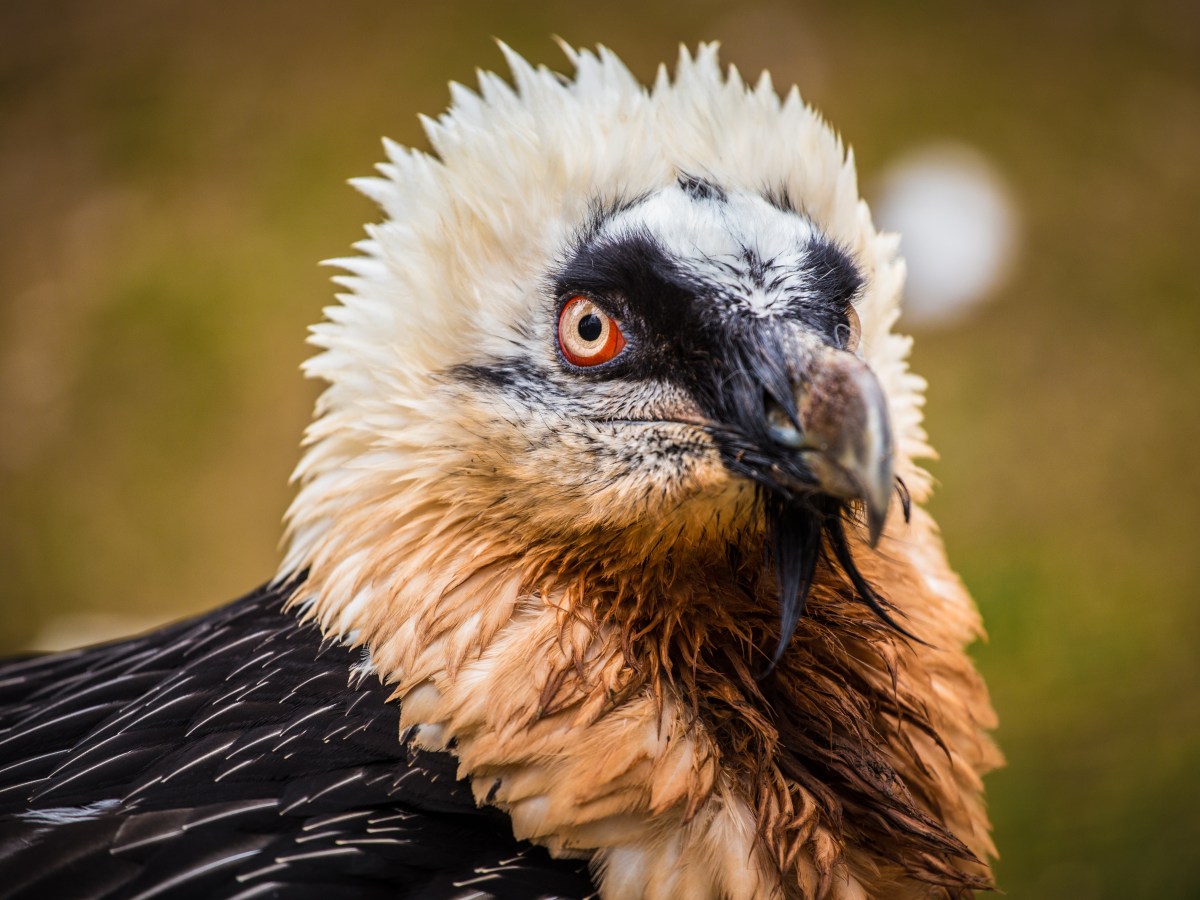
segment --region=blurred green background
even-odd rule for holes
[[[78,641],[155,623],[231,599],[272,575],[291,466],[317,388],[299,377],[305,331],[334,293],[316,260],[344,253],[376,211],[343,184],[381,158],[380,135],[424,146],[415,113],[442,110],[450,78],[471,83],[474,67],[503,68],[491,34],[538,62],[565,67],[549,36],[614,47],[643,79],[682,42],[721,39],[724,59],[752,75],[767,67],[781,86],[795,81],[855,147],[867,192],[891,159],[930,140],[959,139],[984,151],[1012,188],[1022,224],[1019,266],[994,301],[952,328],[918,330],[914,366],[930,379],[928,426],[943,459],[932,467],[941,484],[933,504],[954,560],[982,607],[992,638],[976,655],[992,687],[1009,767],[988,779],[1004,889],[1010,897],[1164,898],[1200,896],[1200,575],[1196,506],[1200,500],[1200,275],[1200,16],[1194,3],[669,3],[357,2],[112,0],[104,3],[24,0],[0,5],[0,650],[58,643],[64,615]]]

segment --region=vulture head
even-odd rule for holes
[[[378,175],[354,183],[384,211],[335,280],[346,289],[311,339],[319,349],[306,371],[327,383],[307,438],[281,578],[296,579],[294,601],[331,636],[366,648],[372,670],[394,687],[406,740],[454,752],[479,801],[507,811],[517,836],[592,862],[604,897],[946,897],[989,885],[990,842],[979,776],[997,763],[988,695],[962,648],[981,632],[976,610],[947,564],[936,529],[922,509],[930,481],[914,460],[931,453],[920,425],[923,381],[907,370],[908,339],[893,332],[904,273],[895,237],[878,233],[858,192],[851,154],[794,89],[781,100],[766,74],[751,88],[706,45],[644,89],[612,53],[567,50],[574,77],[534,68],[506,49],[514,85],[484,72],[477,93],[454,84],[450,111],[425,123],[432,153],[389,145]]]

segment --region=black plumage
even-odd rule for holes
[[[75,652],[0,663],[0,897],[76,898],[95,897],[356,897],[471,898],[586,897],[594,892],[584,861],[551,859],[544,849],[514,839],[508,819],[495,809],[477,807],[450,754],[422,751],[399,739],[399,706],[355,651],[327,638],[283,608],[287,590],[267,587],[203,617],[139,638]]]

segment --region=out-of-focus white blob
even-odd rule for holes
[[[938,143],[913,150],[891,164],[882,175],[872,203],[875,221],[880,228],[901,234],[901,252],[909,265],[903,319],[908,326],[941,327],[958,323],[1001,285],[1012,266],[1017,244],[1018,216],[1012,195],[999,174],[980,151],[965,145]]]

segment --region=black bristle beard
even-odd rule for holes
[[[764,511],[767,524],[767,548],[769,557],[775,564],[780,620],[780,636],[763,677],[769,675],[779,663],[792,639],[800,619],[803,615],[819,561],[825,555],[824,542],[826,511],[807,506],[789,504],[777,497],[766,497]]]
[[[853,589],[855,597],[892,630],[917,643],[924,643],[895,620],[893,613],[903,615],[867,581],[858,568],[847,538],[847,521],[856,528],[853,507],[846,502],[825,496],[812,497],[803,501],[762,490],[760,498],[767,529],[766,553],[775,567],[780,617],[780,630],[778,642],[760,679],[771,674],[784,656],[805,611],[809,594],[820,563],[835,565]],[[897,479],[897,490],[901,497],[905,520],[909,519],[909,505],[904,484]]]

